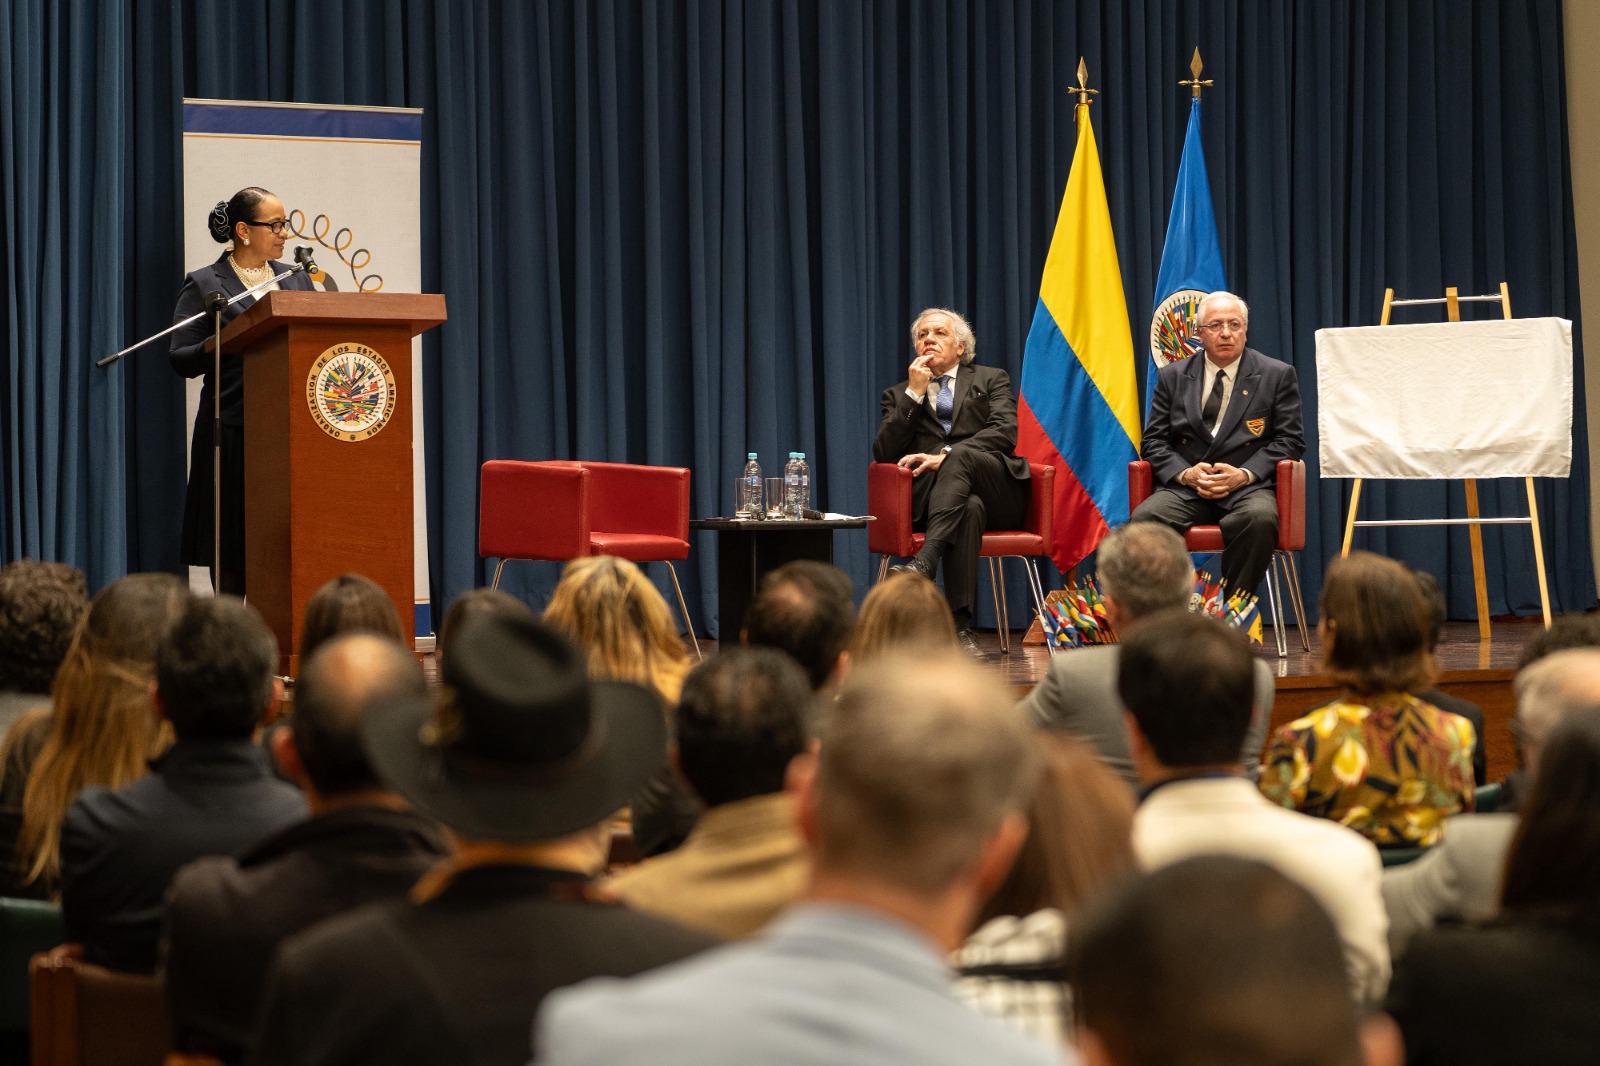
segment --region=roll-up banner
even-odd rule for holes
[[[285,205],[291,229],[288,245],[312,247],[316,264],[333,279],[339,291],[421,292],[420,206],[421,110],[242,101],[185,99],[183,120],[184,256],[186,272],[214,261],[222,249],[210,237],[205,221],[214,204],[253,184],[271,190]],[[415,629],[418,639],[431,637],[428,582],[421,339],[413,340],[413,429]],[[191,426],[199,400],[200,378],[188,382],[188,412]],[[196,568],[191,580],[209,589],[209,574]]]

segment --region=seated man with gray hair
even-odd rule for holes
[[[960,314],[946,309],[926,308],[910,327],[915,353],[905,380],[885,390],[880,401],[882,416],[872,449],[875,462],[894,463],[912,472],[913,527],[927,535],[919,554],[901,566],[932,578],[943,559],[945,595],[955,621],[960,645],[970,654],[981,655],[972,632],[972,614],[983,531],[1015,529],[1027,518],[1030,470],[1027,459],[1016,454],[1018,424],[1011,384],[1006,370],[974,364],[976,341],[971,327]]]
[[[1105,763],[1137,791],[1139,784],[1130,753],[1123,708],[1116,690],[1119,644],[1105,644],[1074,649],[1053,656],[1047,672],[1022,703],[1038,725],[1080,738],[1091,745]],[[1188,605],[1194,583],[1193,564],[1181,537],[1170,529],[1150,523],[1138,523],[1114,531],[1101,541],[1097,554],[1097,574],[1110,619],[1122,639],[1150,615]],[[1240,757],[1243,769],[1252,780],[1259,776],[1259,762],[1269,723],[1274,694],[1273,676],[1264,661],[1255,659],[1253,716]]]
[[[1004,878],[1028,830],[1024,810],[1040,770],[1040,756],[1029,727],[997,679],[958,658],[910,660],[887,658],[846,676],[838,700],[826,709],[819,752],[795,772],[799,829],[812,856],[812,871],[805,896],[757,939],[725,947],[634,981],[598,980],[550,996],[535,1029],[536,1060],[542,1063],[671,1066],[766,1063],[811,1064],[1060,1064],[1068,1053],[973,1011],[954,996],[946,955],[963,942],[981,903]]]
[[[1302,415],[1295,368],[1245,346],[1250,313],[1244,300],[1220,289],[1203,298],[1197,310],[1198,332],[1205,354],[1166,365],[1157,374],[1140,450],[1150,465],[1154,492],[1131,515],[1132,522],[1156,522],[1181,531],[1195,524],[1219,524],[1225,545],[1220,568],[1227,589],[1255,593],[1269,565],[1278,540],[1278,518],[1274,488],[1278,460],[1300,458],[1304,450]]]
[[[1519,820],[1514,812],[1460,814],[1446,820],[1443,842],[1412,863],[1384,871],[1382,891],[1390,919],[1389,935],[1392,954],[1401,956],[1414,935],[1442,921],[1480,921],[1493,917],[1499,910],[1500,884],[1507,854]],[[1523,668],[1513,680],[1518,710],[1511,726],[1518,740],[1522,763],[1530,776],[1536,771],[1543,742],[1555,725],[1579,709],[1600,708],[1600,648],[1578,648],[1552,653]]]

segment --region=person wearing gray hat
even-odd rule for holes
[[[547,992],[591,976],[629,976],[715,945],[715,937],[619,906],[595,888],[607,856],[606,822],[665,763],[665,720],[655,696],[637,685],[589,680],[581,653],[558,632],[534,618],[465,617],[442,669],[443,691],[436,699],[412,698],[362,723],[367,753],[381,780],[452,831],[456,854],[421,879],[408,900],[376,905],[330,920],[287,941],[273,963],[249,1063],[332,1064],[416,1062],[523,1063],[533,1017]]]

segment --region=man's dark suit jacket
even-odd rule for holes
[[[958,367],[954,386],[951,433],[947,436],[926,400],[919,404],[908,395],[906,379],[885,391],[881,399],[882,417],[873,446],[875,461],[893,463],[909,453],[937,453],[946,445],[976,448],[1001,455],[1011,476],[1022,481],[1030,477],[1027,459],[1015,455],[1017,428],[1016,406],[1006,370],[970,363]]]
[[[244,1055],[261,998],[267,970],[278,945],[291,935],[333,915],[376,900],[403,896],[449,850],[441,829],[413,812],[365,806],[335,810],[300,822],[264,840],[237,858],[207,857],[185,866],[174,879],[167,903],[164,973],[176,1049],[237,1061]]]
[[[248,739],[229,740],[180,740],[165,754],[151,763],[152,773],[116,791],[95,787],[84,789],[68,810],[61,833],[62,914],[70,939],[84,943],[86,960],[118,971],[153,973],[167,890],[177,869],[202,856],[232,854],[307,816],[307,805],[299,790],[273,777],[265,753]]]
[[[1154,485],[1196,499],[1199,493],[1175,480],[1186,469],[1200,462],[1228,464],[1250,472],[1256,480],[1232,494],[1234,498],[1274,485],[1277,461],[1302,458],[1304,450],[1302,412],[1294,367],[1248,348],[1239,357],[1233,390],[1214,439],[1202,422],[1202,386],[1205,362],[1202,354],[1168,365],[1159,371],[1141,448],[1142,458],[1151,464]]]
[[[281,949],[268,980],[256,1043],[247,1063],[304,1066],[448,1062],[454,1066],[524,1066],[530,1057],[532,1025],[540,1004],[548,992],[593,976],[630,976],[716,945],[716,938],[622,906],[559,896],[586,881],[576,873],[509,865],[466,868],[437,896],[419,905],[403,901],[375,904],[331,919],[289,939]]]
[[[1589,930],[1566,929],[1552,921],[1541,924],[1532,918],[1504,919],[1480,928],[1439,928],[1417,935],[1397,963],[1385,1006],[1403,1031],[1408,1066],[1499,1066],[1508,1062],[1551,1066],[1594,1063],[1600,1042],[1600,1011],[1595,1010],[1595,990],[1600,987],[1600,944]]]

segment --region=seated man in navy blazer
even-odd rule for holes
[[[1181,531],[1194,524],[1220,524],[1224,545],[1221,574],[1228,588],[1255,593],[1267,571],[1278,537],[1275,485],[1276,463],[1283,459],[1300,459],[1304,450],[1301,407],[1294,367],[1245,346],[1249,312],[1243,299],[1219,290],[1201,300],[1197,315],[1204,356],[1170,364],[1159,371],[1143,436],[1142,456],[1152,467],[1154,493],[1132,513],[1130,521],[1153,521]]]
[[[942,557],[945,565],[945,592],[963,648],[979,653],[971,628],[981,538],[985,529],[1016,529],[1025,521],[1029,497],[1027,460],[1015,454],[1017,435],[1016,409],[1008,375],[1003,369],[974,365],[975,339],[971,326],[957,312],[931,307],[919,315],[910,328],[916,354],[904,381],[886,390],[881,398],[882,418],[872,449],[875,461],[897,463],[913,472],[913,528],[926,533],[924,548],[906,565],[932,579]]]

